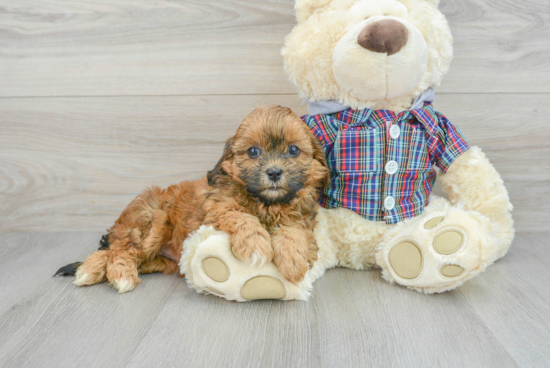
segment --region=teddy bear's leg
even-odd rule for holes
[[[382,242],[384,235],[392,226],[380,221],[371,221],[367,220],[353,211],[345,208],[325,209],[321,208],[317,217],[319,223],[316,228],[315,235],[318,244],[322,244],[324,249],[330,249],[335,258],[331,267],[337,266],[360,270],[368,268],[376,265],[375,252],[378,245]]]
[[[448,200],[432,195],[429,204],[421,215],[401,222],[387,232],[376,254],[377,263],[382,269],[382,275],[387,280],[426,293],[442,292],[459,286],[485,269],[496,258],[498,239],[494,233],[494,226],[488,218],[474,211],[468,211],[451,205]]]
[[[377,261],[383,270],[383,276],[388,280],[427,293],[446,291],[459,286],[465,281],[477,275],[505,253],[513,238],[512,220],[509,212],[511,208],[506,191],[498,174],[479,149],[474,147],[461,156],[442,179],[443,188],[448,193],[451,201],[431,195],[429,204],[422,215],[399,223],[387,233],[377,253]]]
[[[323,274],[326,269],[335,265],[335,256],[324,240],[329,238],[320,234],[321,241],[318,245],[318,259],[307,273],[304,279],[296,285],[287,281],[272,262],[263,265],[246,263],[241,261],[232,254],[229,235],[208,226],[202,226],[185,241],[180,262],[180,271],[184,274],[188,284],[198,291],[213,294],[229,300],[246,301],[259,299],[306,300],[310,297],[313,282]],[[325,222],[326,218],[320,215],[316,229],[316,239],[317,233],[324,234],[324,227],[319,224]]]
[[[496,258],[500,258],[506,253],[510,246],[514,237],[513,220],[511,214],[513,207],[510,201],[507,191],[499,174],[479,147],[472,147],[452,164],[446,174],[440,175],[439,180],[445,193],[453,205],[463,204],[464,210],[475,211],[489,218],[493,224],[498,241]]]

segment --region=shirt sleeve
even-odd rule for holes
[[[470,147],[459,128],[453,125],[444,115],[437,113],[438,121],[438,125],[433,136],[432,136],[428,145],[428,150],[434,163],[442,170],[446,172],[452,163],[462,154],[467,151]]]
[[[338,132],[338,128],[334,118],[329,115],[306,115],[301,117],[302,119],[314,134],[318,138],[322,144],[326,155],[328,155],[332,150]]]

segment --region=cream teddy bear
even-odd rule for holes
[[[265,298],[307,299],[314,281],[330,268],[340,266],[359,270],[378,266],[387,281],[426,293],[442,292],[462,285],[506,253],[514,236],[509,197],[498,173],[479,147],[470,147],[459,129],[433,108],[434,92],[448,69],[452,58],[452,36],[445,18],[437,8],[439,0],[296,0],[297,25],[288,36],[282,52],[287,73],[308,105],[310,114],[302,118],[322,143],[332,174],[329,186],[323,191],[315,234],[319,249],[319,259],[297,286],[285,281],[273,264],[250,264],[239,261],[231,254],[228,235],[204,226],[186,241],[180,267],[190,285],[201,291],[240,301]],[[447,199],[430,194],[437,176]]]

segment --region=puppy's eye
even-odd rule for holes
[[[288,152],[291,157],[295,157],[299,156],[300,152],[300,149],[294,145],[290,145],[288,149]]]
[[[250,147],[248,151],[248,154],[250,158],[256,158],[260,156],[261,152],[259,148],[255,147]]]

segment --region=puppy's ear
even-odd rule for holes
[[[328,164],[326,158],[322,145],[318,138],[311,132],[310,134],[310,138],[314,149],[313,156],[314,159],[320,162],[321,165],[328,168]]]
[[[318,138],[313,134],[310,130],[308,133],[313,147],[313,158],[314,160],[312,166],[313,171],[312,176],[315,181],[321,182],[323,187],[327,187],[329,183],[330,175],[330,171],[322,145]]]
[[[234,137],[227,139],[222,156],[218,162],[215,166],[213,170],[209,171],[207,175],[208,184],[211,186],[215,186],[218,180],[222,176],[228,176],[232,173],[227,172],[230,167],[229,163],[233,158],[233,149]]]

